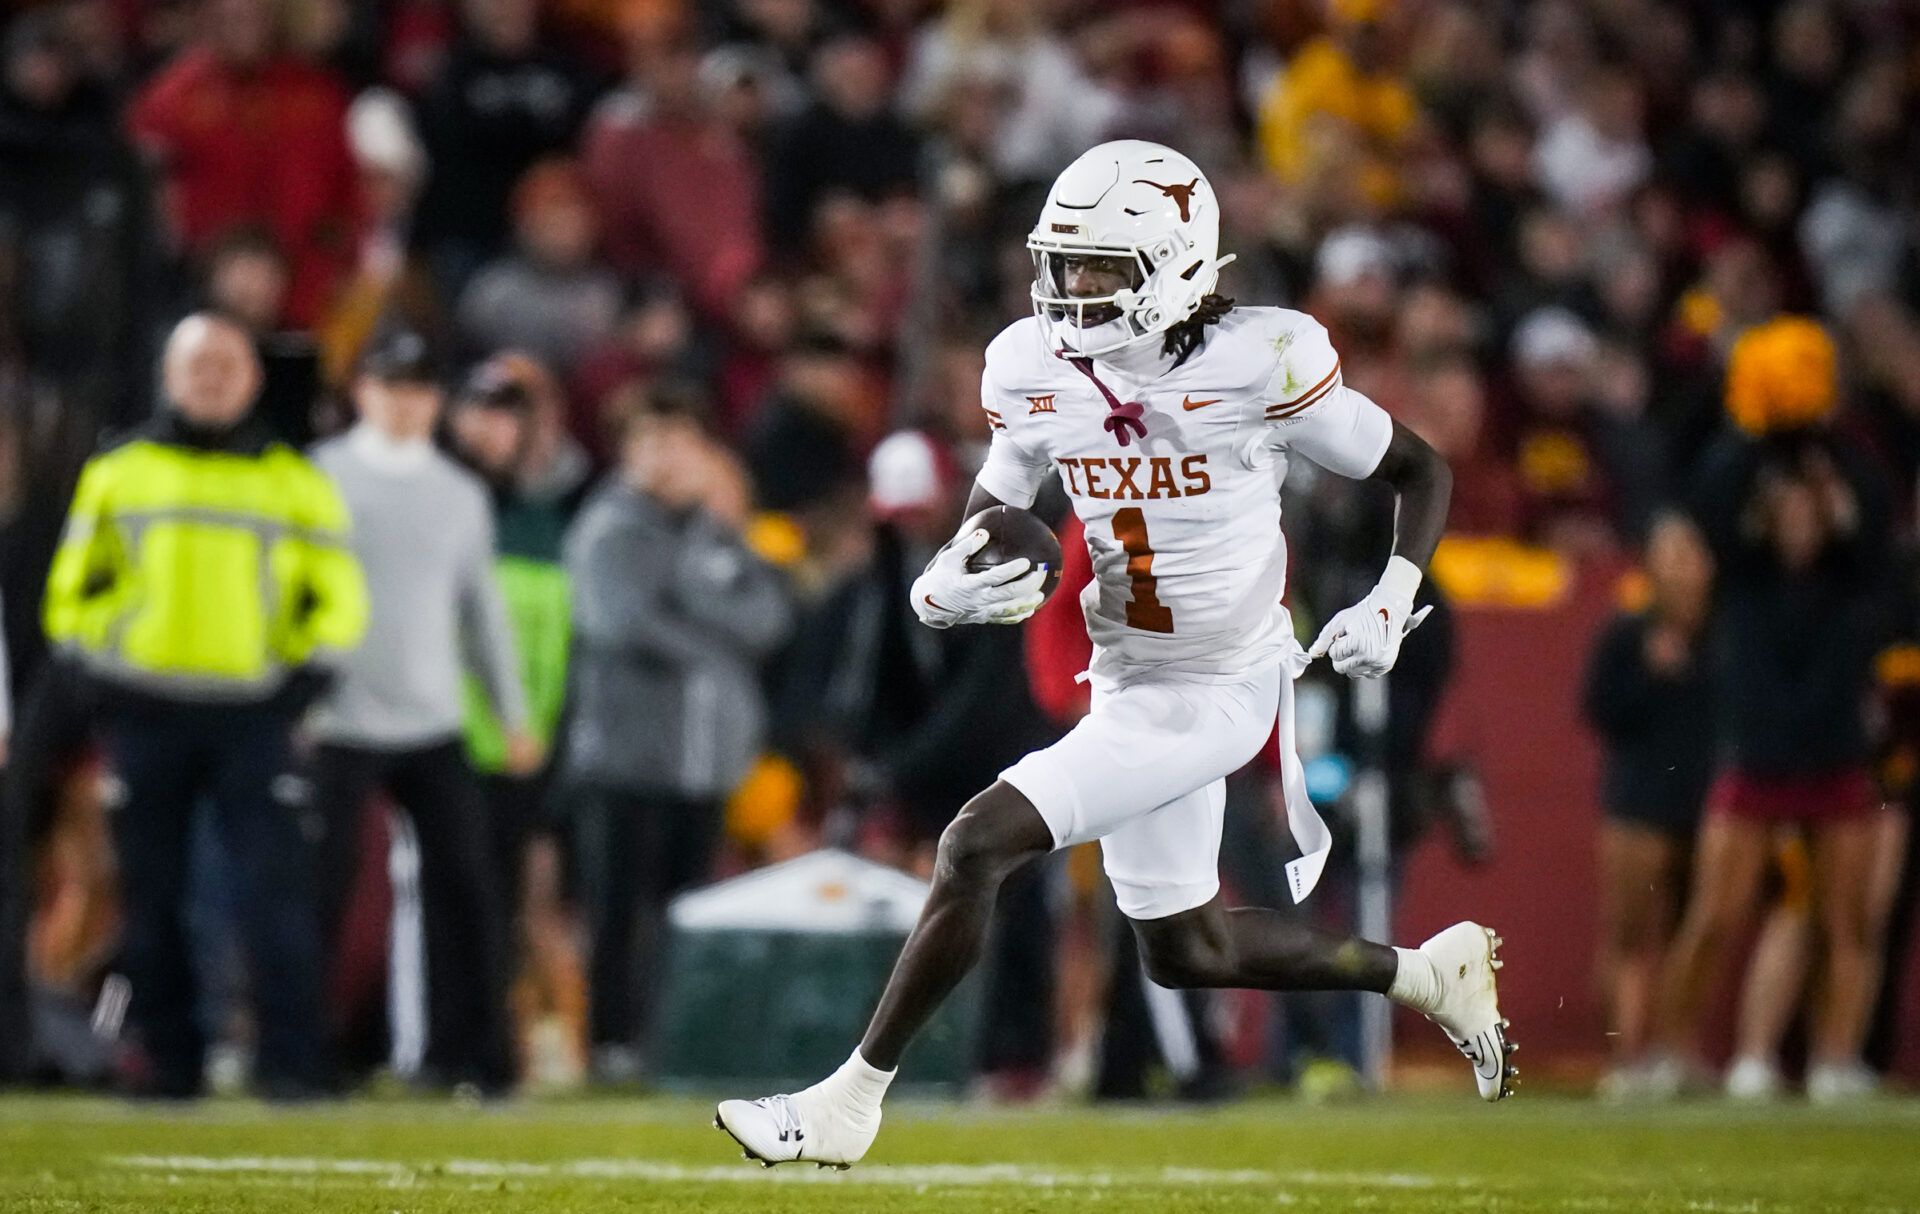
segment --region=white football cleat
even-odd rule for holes
[[[1426,1015],[1441,1028],[1473,1066],[1480,1096],[1491,1103],[1511,1095],[1519,1072],[1508,1059],[1519,1047],[1505,1036],[1508,1024],[1498,1010],[1495,972],[1503,965],[1497,954],[1502,940],[1493,930],[1471,922],[1461,922],[1438,933],[1418,948],[1432,962],[1442,989],[1436,1010]]]
[[[728,1100],[718,1104],[713,1124],[733,1137],[748,1158],[769,1167],[786,1162],[813,1162],[820,1167],[845,1170],[864,1156],[877,1134],[881,1118],[878,1106],[864,1111],[820,1083],[801,1092],[750,1100]]]

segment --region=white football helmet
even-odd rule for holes
[[[1091,356],[1115,351],[1155,337],[1189,317],[1217,284],[1218,270],[1234,258],[1218,256],[1219,206],[1207,178],[1189,158],[1165,146],[1140,140],[1118,140],[1099,145],[1082,154],[1056,180],[1027,243],[1036,264],[1031,299],[1050,348]],[[1105,267],[1130,270],[1128,283],[1105,295],[1073,295],[1068,292],[1068,266],[1098,258]]]

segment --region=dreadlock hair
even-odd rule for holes
[[[1169,328],[1164,335],[1163,354],[1176,356],[1175,367],[1181,366],[1204,341],[1204,328],[1216,324],[1235,308],[1235,299],[1210,292],[1200,300],[1194,312],[1187,318]]]

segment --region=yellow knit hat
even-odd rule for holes
[[[1832,339],[1817,322],[1803,317],[1781,316],[1747,330],[1736,341],[1728,362],[1724,404],[1733,421],[1745,432],[1754,435],[1809,425],[1827,416],[1835,406],[1837,394],[1836,352]]]

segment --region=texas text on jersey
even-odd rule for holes
[[[992,428],[991,448],[977,483],[1005,503],[1029,506],[1049,469],[1056,470],[1085,528],[1095,574],[1081,601],[1096,653],[1094,675],[1118,677],[1145,667],[1233,678],[1272,662],[1295,642],[1283,606],[1287,552],[1280,526],[1280,488],[1291,452],[1348,477],[1364,477],[1377,466],[1392,436],[1385,411],[1341,384],[1339,361],[1322,326],[1303,313],[1279,308],[1237,308],[1208,329],[1204,343],[1182,364],[1143,383],[1104,363],[1069,357],[1048,348],[1038,320],[1026,318],[1005,329],[989,346],[981,396]],[[1139,402],[1138,427],[1108,429],[1114,402]]]

